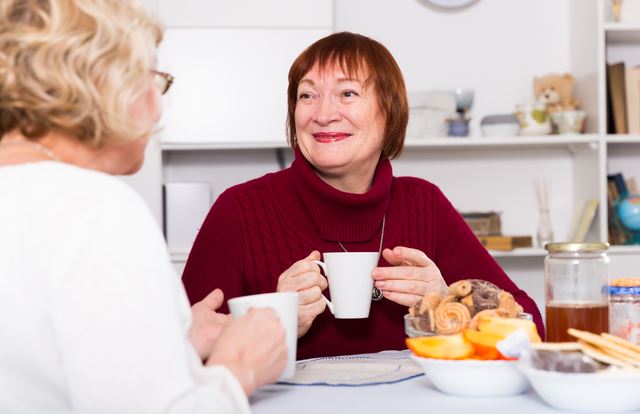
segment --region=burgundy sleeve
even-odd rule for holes
[[[514,283],[479,241],[465,221],[442,192],[434,186],[432,202],[432,227],[433,231],[435,256],[434,260],[438,266],[445,280],[449,284],[462,279],[481,279],[486,280],[511,293],[524,310],[532,315],[540,335],[544,340],[545,332],[543,322],[539,309],[531,297]]]
[[[210,210],[199,231],[187,261],[182,278],[189,299],[192,304],[201,300],[209,293],[216,288],[220,288],[224,292],[225,302],[220,311],[225,313],[229,312],[225,300],[246,294],[243,274],[243,244],[241,238],[242,234],[237,217],[238,206],[236,201],[229,190],[220,195]]]

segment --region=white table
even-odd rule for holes
[[[497,398],[469,398],[446,395],[434,388],[427,377],[423,375],[418,377],[391,384],[359,386],[283,385],[277,384],[264,387],[257,391],[250,399],[252,409],[255,414],[279,414],[284,413],[325,414],[356,413],[377,414],[412,414],[467,413],[471,414],[488,413],[494,414],[509,413],[519,414],[542,413],[557,413],[564,412],[552,408],[544,403],[531,388],[527,393],[516,396]]]
[[[436,390],[425,376],[416,378],[393,384],[355,387],[306,386],[270,385],[259,390],[250,400],[254,414],[278,414],[282,413],[327,414],[349,413],[384,414],[416,414],[461,413],[475,414],[484,413],[498,414],[507,413],[521,414],[540,413],[559,413],[564,412],[549,407],[530,389],[528,393],[517,396],[500,398],[466,398],[446,395]]]

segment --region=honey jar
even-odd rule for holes
[[[608,280],[608,269],[609,259],[607,254],[608,244],[604,243],[554,243],[545,244],[548,254],[545,260],[546,337],[547,342],[565,342],[574,340],[567,332],[568,328],[583,330],[598,334],[609,331],[609,311],[607,290]]]

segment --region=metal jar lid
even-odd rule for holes
[[[607,243],[594,242],[590,243],[582,243],[560,242],[553,242],[545,244],[545,248],[549,253],[578,252],[602,252],[608,250],[609,244]]]

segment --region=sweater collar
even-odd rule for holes
[[[294,188],[314,225],[323,239],[329,241],[352,242],[365,242],[376,236],[388,207],[392,180],[392,168],[389,159],[381,159],[377,165],[372,185],[368,192],[363,194],[350,193],[341,191],[329,185],[318,176],[311,165],[304,157],[298,148],[295,149],[295,158],[290,169],[292,173]]]

